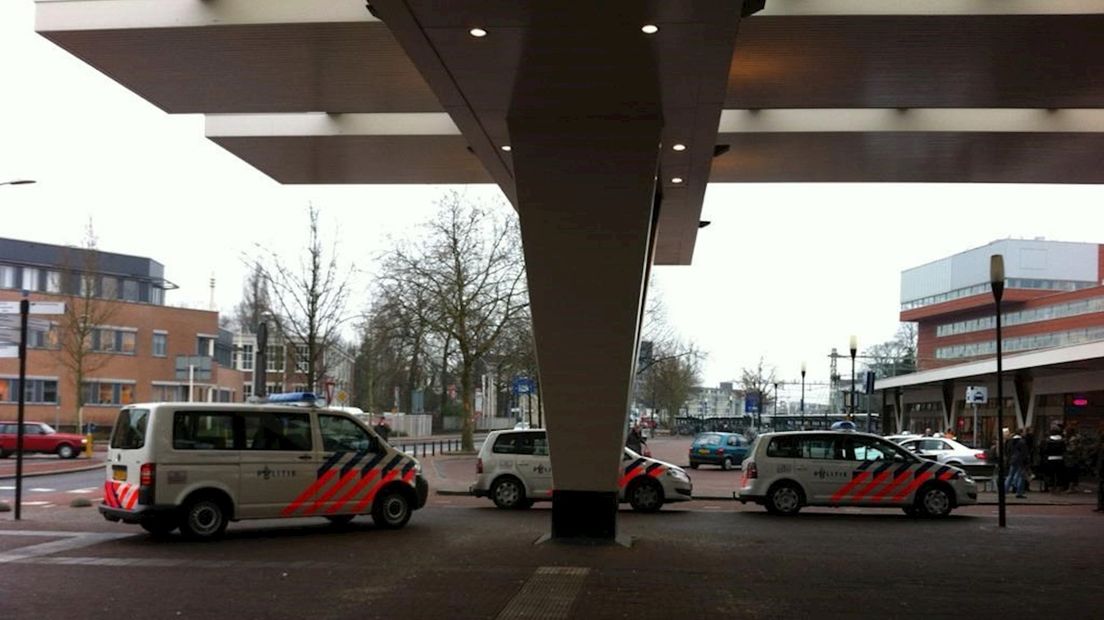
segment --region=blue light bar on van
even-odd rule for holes
[[[312,403],[319,399],[314,392],[288,392],[286,393],[269,394],[266,399],[268,403]]]

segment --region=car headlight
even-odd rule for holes
[[[82,446],[87,444],[87,438],[82,438],[81,441]]]
[[[415,460],[415,471],[418,476],[422,473],[422,465],[419,461]]]
[[[668,468],[666,471],[666,475],[680,481],[689,481],[689,477],[684,471],[680,469]]]

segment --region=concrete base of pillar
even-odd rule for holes
[[[630,546],[631,538],[617,536],[618,493],[614,492],[582,491],[569,491],[553,490],[552,533],[537,542],[547,542],[589,544],[619,544],[623,546]]]

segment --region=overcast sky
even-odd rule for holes
[[[91,217],[102,250],[150,257],[165,264],[167,278],[181,287],[167,296],[171,305],[207,308],[210,276],[216,278],[215,306],[227,312],[239,301],[245,269],[241,258],[259,244],[290,256],[304,244],[308,202],[320,208],[324,234],[337,234],[342,258],[369,272],[388,235],[402,235],[435,213],[434,200],[448,188],[437,186],[282,186],[206,139],[201,115],[170,116],[34,33],[32,0],[0,1],[0,181],[31,177],[37,185],[0,187],[0,236],[57,244],[78,244]],[[1104,186],[852,184],[715,184],[707,191],[702,218],[713,224],[700,232],[692,266],[655,269],[670,323],[709,354],[702,371],[706,385],[732,379],[763,357],[785,379],[798,380],[801,361],[808,361],[808,383],[827,381],[830,348],[847,351],[849,334],[857,334],[860,348],[892,338],[898,324],[900,271],[1004,237],[1104,242]],[[493,186],[459,187],[475,199],[502,196]],[[826,391],[810,386],[809,400],[824,400]],[[367,305],[367,288],[360,289],[357,306]]]

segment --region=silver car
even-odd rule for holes
[[[987,451],[968,447],[954,440],[938,437],[912,436],[899,441],[899,445],[923,458],[933,460],[939,463],[958,467],[963,469],[972,475],[989,475],[995,463],[990,461]]]

